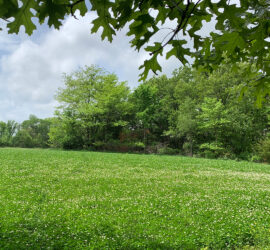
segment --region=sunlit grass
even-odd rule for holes
[[[270,166],[245,162],[199,159],[183,157],[102,153],[28,149],[0,149],[0,249],[49,249],[78,249],[82,248],[133,249],[145,248],[152,249],[198,249],[207,247],[211,249],[254,247],[254,249],[266,249],[270,244]]]

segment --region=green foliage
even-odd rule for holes
[[[203,135],[213,140],[216,140],[221,141],[224,135],[223,133],[230,128],[231,124],[231,122],[228,118],[228,111],[222,103],[220,99],[219,101],[215,98],[210,98],[206,97],[201,105],[201,110],[200,115],[199,113],[197,117],[198,123],[198,127]]]
[[[135,142],[134,144],[137,148],[142,150],[143,149],[145,148],[145,144],[141,142]]]
[[[181,138],[181,137],[185,138],[185,142],[183,144],[183,149],[185,153],[191,156],[193,155],[193,147],[194,141],[198,132],[198,122],[196,119],[196,115],[198,114],[198,110],[196,106],[196,102],[189,97],[187,97],[181,104],[178,109],[174,114],[173,117],[176,117],[176,120],[171,119],[171,125],[169,130],[164,133],[167,135],[177,138]]]
[[[128,124],[127,120],[129,116],[129,111],[131,106],[127,101],[129,90],[125,82],[118,82],[116,75],[107,73],[102,69],[95,66],[86,67],[69,75],[64,75],[65,88],[59,89],[56,98],[61,104],[56,111],[57,119],[53,120],[53,125],[50,134],[50,141],[55,146],[60,146],[66,148],[89,148],[94,142],[99,141],[106,142],[111,139],[118,138],[121,129]]]
[[[124,0],[91,0],[87,1],[83,0],[27,0],[15,1],[1,0],[0,5],[0,18],[8,20],[7,25],[10,33],[18,33],[21,26],[24,26],[26,34],[31,34],[36,27],[34,19],[42,23],[46,22],[50,26],[57,28],[61,26],[66,15],[75,16],[75,11],[79,10],[82,16],[88,12],[87,5],[92,7],[88,10],[96,13],[96,17],[92,22],[92,34],[102,29],[101,39],[107,39],[111,42],[116,33],[124,27],[128,26],[127,35],[132,37],[130,45],[139,51],[142,47],[150,54],[150,58],[145,60],[144,64],[140,67],[143,71],[140,78],[145,80],[151,69],[154,73],[162,70],[157,58],[164,52],[167,46],[166,57],[176,56],[183,64],[187,63],[187,56],[195,58],[194,66],[202,66],[207,69],[214,70],[225,58],[232,63],[245,62],[254,63],[261,76],[253,79],[246,83],[254,85],[257,95],[262,96],[269,93],[270,57],[269,48],[270,26],[270,4],[269,0],[260,0],[240,1],[236,4],[230,1],[220,0],[175,1],[171,0],[166,1]],[[208,35],[199,35],[205,22],[209,22],[216,20],[215,30]],[[168,26],[168,22],[173,22],[174,27],[168,29],[168,34],[162,39],[157,40],[161,33]],[[192,47],[184,47],[190,38],[194,42]]]
[[[7,123],[1,121],[0,124],[0,146],[12,146],[12,143],[13,137],[17,131],[19,126],[18,127],[18,123],[13,120],[8,120]]]
[[[181,143],[175,147],[183,147],[185,152],[206,155],[201,151],[206,151],[199,146],[203,144],[210,145],[218,143],[223,149],[222,154],[219,149],[212,157],[220,156],[232,158],[238,157],[248,159],[256,144],[262,137],[265,130],[268,130],[267,120],[268,108],[269,105],[263,104],[261,108],[257,108],[254,103],[254,97],[251,90],[248,88],[240,100],[239,96],[240,90],[245,86],[245,82],[254,77],[255,72],[250,75],[245,74],[248,64],[239,64],[236,71],[231,64],[221,66],[210,74],[201,73],[195,70],[183,69],[176,71],[174,77],[170,80],[176,82],[173,95],[170,99],[174,100],[169,117],[169,129],[164,133],[171,138]],[[187,148],[188,143],[189,151]]]
[[[204,143],[200,145],[200,149],[204,157],[209,158],[216,158],[224,156],[224,155],[226,151],[223,145],[218,141],[213,141],[215,142],[208,143]]]
[[[167,146],[163,147],[162,147],[158,149],[157,153],[161,155],[175,155],[179,154],[179,150],[169,147],[165,147]]]
[[[140,142],[136,142],[130,141],[122,142],[118,140],[111,140],[107,142],[106,143],[102,141],[97,141],[93,143],[93,149],[100,151],[116,152],[120,152],[124,153],[131,152],[141,153],[144,152],[145,147],[144,143]]]
[[[136,114],[136,117],[142,125],[143,128],[147,128],[152,127],[155,117],[153,117],[153,115],[158,108],[157,91],[157,89],[153,86],[145,84],[142,84],[138,86],[133,93],[133,101]]]
[[[266,249],[270,246],[269,232],[270,224],[269,216],[270,206],[270,198],[268,194],[270,169],[269,165],[227,160],[210,160],[186,157],[89,152],[31,149],[0,149],[0,179],[1,203],[0,216],[1,220],[0,237],[0,249],[90,249],[94,247],[98,249]]]
[[[27,148],[33,148],[34,146],[33,138],[31,136],[27,130],[19,130],[15,137],[14,136],[13,142],[14,146],[18,147]]]
[[[95,66],[85,67],[69,75],[64,75],[65,87],[60,89],[56,95],[59,105],[55,112],[55,117],[48,119],[40,119],[32,115],[18,126],[14,121],[0,123],[0,145],[5,146],[32,147],[50,147],[69,149],[84,149],[104,151],[135,152],[170,154],[179,153],[190,156],[201,156],[211,158],[221,157],[234,159],[251,160],[257,155],[262,159],[255,146],[269,133],[270,108],[268,103],[262,103],[260,109],[254,104],[255,100],[252,89],[246,88],[245,92],[241,93],[246,81],[259,75],[252,66],[243,63],[236,66],[228,63],[227,65],[222,65],[210,74],[206,74],[195,69],[185,67],[175,70],[171,78],[164,76],[154,77],[143,83],[131,92],[125,82],[119,82],[115,75],[106,72],[102,69]],[[253,72],[246,75],[246,68],[251,68]]]
[[[49,146],[48,143],[49,137],[48,135],[50,127],[50,119],[40,119],[38,118],[34,115],[30,115],[28,120],[23,121],[20,125],[18,132],[16,134],[13,139],[13,145],[19,147],[36,147],[45,148]]]
[[[265,162],[266,162],[270,163],[270,139],[268,135],[267,137],[266,137],[260,141],[257,147],[258,152],[258,156]]]
[[[50,128],[49,137],[49,141],[51,146],[56,148],[71,149],[82,149],[84,141],[83,140],[83,136],[81,128],[79,125],[71,121],[62,121],[60,122],[55,120],[53,120],[52,127]]]
[[[147,145],[147,141],[148,135],[149,134],[154,130],[156,121],[158,116],[157,111],[159,108],[158,98],[157,94],[157,90],[155,87],[148,84],[143,84],[138,86],[135,90],[132,95],[131,100],[132,101],[135,114],[136,121],[138,128],[142,128],[143,130],[143,140],[145,145]]]

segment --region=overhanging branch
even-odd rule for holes
[[[75,6],[80,3],[85,1],[83,0],[77,0],[77,1],[73,3],[68,5],[68,6],[70,9],[71,14],[76,20],[77,18],[75,15],[73,10],[74,6]]]

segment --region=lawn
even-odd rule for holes
[[[220,160],[212,160],[181,157],[107,153],[28,149],[17,149],[1,148],[0,153],[0,249],[105,249],[216,249],[270,249],[270,165]]]

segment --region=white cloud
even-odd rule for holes
[[[0,120],[4,120],[13,119],[17,121],[21,121],[28,118],[29,114],[34,114],[40,117],[48,117],[53,115],[55,103],[54,96],[58,87],[63,86],[62,79],[62,72],[68,73],[77,69],[81,66],[95,64],[117,74],[121,80],[127,80],[132,88],[138,84],[138,77],[139,73],[138,68],[148,56],[144,51],[137,53],[130,46],[129,42],[130,38],[125,35],[125,29],[116,36],[112,44],[107,41],[101,41],[100,34],[90,34],[90,23],[93,17],[92,13],[79,20],[69,17],[60,30],[46,30],[42,33],[30,38],[26,38],[25,36],[17,37],[6,35],[0,39],[0,51],[4,49],[0,61]],[[181,64],[174,58],[168,61],[162,58],[163,73],[170,74],[176,68]],[[165,34],[161,32],[160,39],[162,40]]]

